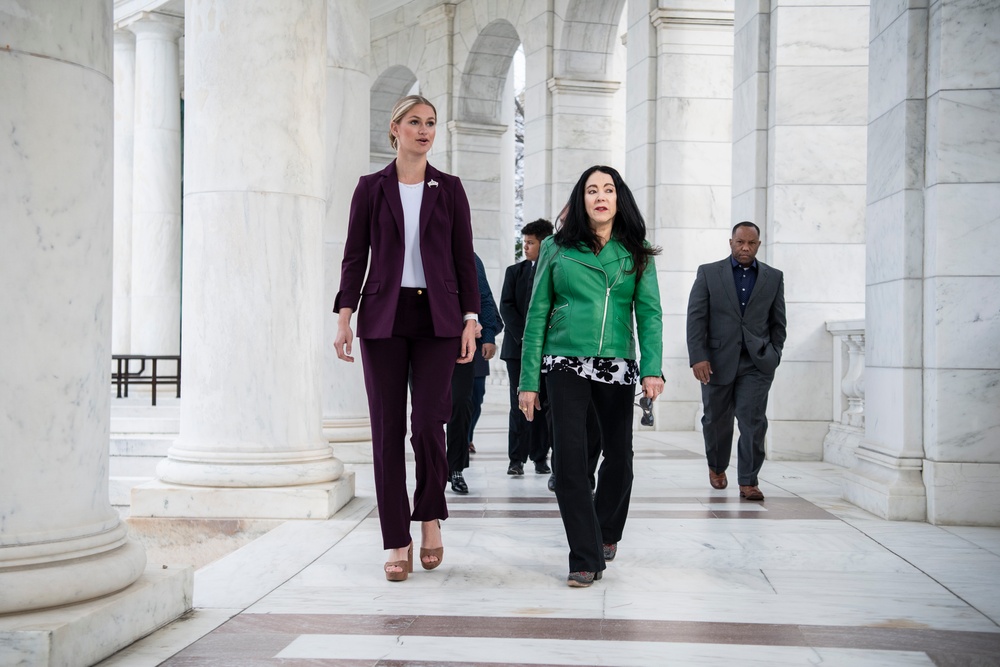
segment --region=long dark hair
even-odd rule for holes
[[[646,243],[646,226],[633,195],[617,170],[603,165],[595,165],[584,171],[574,187],[568,203],[565,217],[553,240],[558,246],[592,250],[595,254],[600,251],[601,246],[596,235],[590,226],[590,221],[586,210],[585,197],[586,184],[591,175],[597,171],[611,176],[616,191],[617,209],[611,235],[620,242],[632,256],[633,266],[628,272],[635,272],[637,281],[647,266],[650,257],[661,253],[661,248],[652,246]]]

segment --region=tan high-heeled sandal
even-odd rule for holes
[[[441,547],[431,548],[420,547],[420,560],[422,567],[426,570],[430,570],[434,569],[440,565],[443,559],[444,546]],[[426,558],[436,558],[437,560],[432,562],[428,562],[424,560]],[[440,531],[440,522],[438,519],[437,524]]]
[[[409,574],[412,570],[413,542],[408,547],[406,560],[387,561],[384,566],[385,577],[389,581],[403,581],[407,580]],[[390,571],[389,567],[398,567],[401,571]]]

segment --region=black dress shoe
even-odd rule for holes
[[[461,471],[456,471],[451,473],[450,478],[451,488],[453,492],[460,494],[468,494],[469,490]]]
[[[551,469],[548,465],[545,460],[543,460],[534,462],[534,466],[536,474],[551,474]]]
[[[507,475],[524,475],[523,465],[519,462],[512,462],[509,466],[507,470]]]
[[[554,473],[550,475],[550,476],[547,482],[547,487],[550,492],[555,492],[556,479]]]

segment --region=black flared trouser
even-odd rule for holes
[[[632,433],[634,386],[609,384],[586,379],[570,371],[556,371],[545,374],[553,434],[553,448],[558,467],[555,484],[555,491],[569,546],[569,571],[604,571],[603,543],[617,543],[621,539],[628,512],[633,479],[633,458]],[[600,429],[604,457],[598,473],[596,493],[592,498],[589,479],[590,459],[587,431],[587,413],[592,403]]]

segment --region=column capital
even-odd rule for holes
[[[184,19],[156,12],[139,12],[116,23],[116,29],[126,29],[138,36],[143,35],[158,35],[166,39],[176,40],[184,33]]]
[[[562,77],[554,77],[547,80],[547,88],[552,93],[577,93],[602,95],[612,95],[617,92],[621,85],[621,82],[616,80],[602,80],[574,79]]]
[[[502,137],[509,129],[509,125],[481,123],[466,121],[458,121],[452,120],[447,123],[447,127],[451,135],[476,135],[497,138]]]
[[[113,33],[113,42],[115,48],[129,48],[134,49],[135,43],[135,33],[127,29],[115,29]]]
[[[448,21],[454,18],[456,14],[456,5],[450,2],[446,2],[436,6],[429,10],[419,15],[418,20],[421,26],[426,29],[435,25],[441,22]]]
[[[697,27],[702,28],[711,27],[732,29],[734,25],[734,11],[731,3],[724,3],[728,7],[723,9],[723,2],[719,4],[720,9],[692,9],[661,7],[650,12],[650,22],[658,30],[674,27]]]

